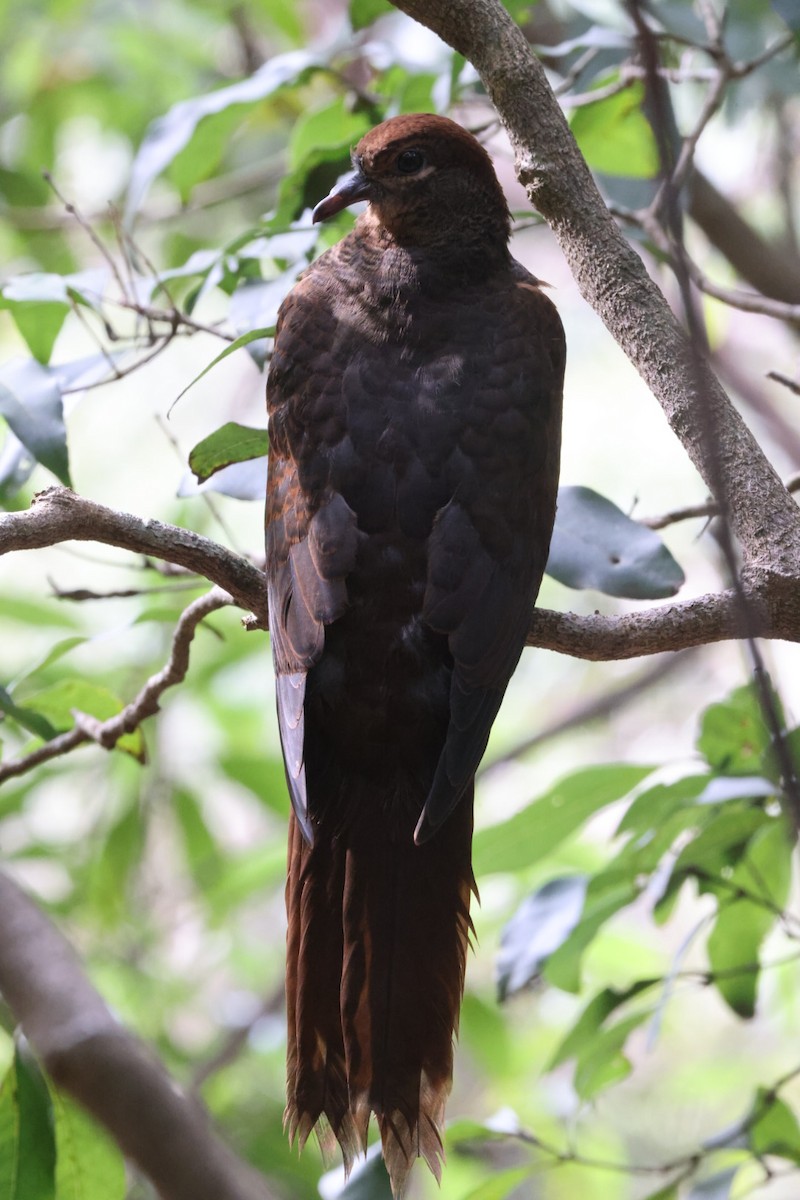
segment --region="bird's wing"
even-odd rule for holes
[[[311,841],[304,763],[304,707],[306,672],[320,659],[324,646],[324,626],[339,618],[347,607],[346,577],[354,567],[357,544],[356,514],[329,484],[329,446],[338,434],[324,418],[330,407],[327,392],[332,383],[322,366],[333,336],[333,320],[311,272],[294,289],[280,310],[268,382],[268,403],[270,418],[270,448],[266,517],[266,536],[269,616],[275,670],[279,728],[293,808],[307,840]]]
[[[519,658],[548,554],[557,491],[562,389],[565,358],[564,335],[558,313],[530,276],[520,270],[501,307],[486,368],[464,384],[459,472],[452,500],[439,512],[429,541],[428,576],[422,617],[434,629],[448,635],[453,661],[448,735],[415,837],[426,841],[455,807],[478,766],[509,679]],[[492,304],[489,319],[499,306]]]

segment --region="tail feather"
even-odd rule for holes
[[[452,1082],[453,1039],[457,1029],[470,929],[472,798],[471,791],[448,821],[446,834],[417,847],[412,840],[420,805],[384,804],[359,780],[346,785],[350,821],[334,833],[321,827],[312,848],[307,846],[292,818],[287,891],[288,933],[287,999],[289,1030],[287,1125],[302,1143],[319,1120],[327,1123],[341,1146],[347,1171],[358,1151],[365,1152],[370,1114],[375,1113],[394,1193],[400,1196],[415,1158],[423,1157],[438,1180],[444,1155],[442,1137],[445,1106]]]

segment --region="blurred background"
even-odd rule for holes
[[[264,360],[278,303],[307,261],[351,228],[350,212],[315,230],[308,213],[346,168],[350,146],[375,122],[401,111],[444,111],[478,133],[492,152],[516,220],[513,254],[550,285],[568,340],[562,483],[595,489],[636,521],[706,502],[706,491],[653,398],[579,293],[551,233],[529,208],[505,136],[472,68],[433,35],[379,0],[248,0],[225,2],[39,0],[0,7],[0,415],[0,499],[13,511],[58,479],[106,506],[187,527],[263,563],[263,459],[199,485],[187,464],[191,449],[227,422],[265,428]],[[777,837],[776,785],[704,796],[709,778],[768,777],[769,736],[748,691],[704,715],[750,679],[742,647],[727,643],[654,660],[595,664],[528,649],[509,689],[478,786],[476,858],[481,897],[462,1020],[442,1196],[614,1199],[796,1195],[800,1144],[789,1085],[780,1139],[729,1130],[752,1110],[758,1090],[791,1069],[798,1032],[796,933],[786,834],[760,909],[773,909],[764,930],[721,910],[731,898],[678,859],[718,818],[741,824],[722,846],[718,869],[729,880],[751,838]],[[154,1044],[178,1080],[199,1090],[230,1142],[290,1198],[338,1194],[341,1178],[326,1177],[315,1145],[298,1158],[283,1139],[283,889],[287,803],[274,714],[269,641],[228,608],[198,629],[188,677],[142,730],[143,743],[107,753],[93,745],[6,780],[0,790],[0,852],[7,867],[47,906],[82,954],[92,978],[126,1023]],[[799,302],[797,16],[789,0],[658,1],[647,12],[659,42],[675,123],[673,141],[697,133],[695,171],[683,193],[686,244],[698,274],[724,297],[697,290],[716,369],[781,476],[800,470],[797,316]],[[31,712],[63,731],[77,708],[103,719],[134,697],[167,657],[177,617],[204,582],[170,575],[111,547],[75,543],[3,557],[0,583],[0,697],[3,761],[25,757],[42,742]],[[656,195],[658,163],[631,22],[624,5],[608,0],[509,0],[507,6],[542,59],[601,189],[670,301],[679,303],[674,274],[640,216]],[[668,521],[659,534],[686,576],[679,599],[726,586],[713,526],[704,518]],[[577,590],[546,576],[539,603],[546,608],[615,614],[662,602]],[[790,728],[800,713],[798,647],[774,643],[763,650]],[[752,992],[743,998],[712,985],[711,971],[747,963]],[[706,123],[702,106],[726,64],[735,64]],[[115,1175],[116,1195],[149,1196],[146,1181]],[[647,860],[633,856],[653,840],[679,807],[682,815]],[[13,1062],[13,1024],[5,1013],[0,1066]],[[15,397],[39,422],[28,438],[11,404]],[[198,377],[239,336],[265,331]],[[437,1187],[420,1168],[411,1194],[432,1197]],[[631,788],[663,789],[634,811]],[[359,1195],[385,1195],[375,1171]],[[746,289],[756,312],[725,302]]]

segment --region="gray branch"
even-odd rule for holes
[[[638,256],[609,214],[536,57],[520,30],[498,0],[393,0],[396,6],[431,29],[474,64],[508,132],[516,155],[517,170],[531,201],[553,228],[583,297],[595,309],[659,401],[672,428],[713,494],[716,460],[724,465],[728,489],[726,505],[746,563],[788,578],[796,577],[800,551],[800,524],[797,507],[707,364],[703,364],[698,381],[688,338]],[[715,451],[703,434],[708,427],[719,431],[720,445]]]
[[[105,1126],[125,1154],[151,1179],[163,1200],[272,1200],[273,1196],[263,1178],[233,1155],[213,1131],[205,1110],[173,1081],[146,1046],[119,1024],[85,974],[70,944],[32,901],[6,874],[0,872],[0,990],[51,1078]]]

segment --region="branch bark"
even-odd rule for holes
[[[64,488],[52,488],[36,496],[30,510],[0,516],[0,554],[76,540],[94,540],[180,565],[218,585],[249,615],[244,622],[248,628],[267,629],[266,582],[263,572],[241,557],[214,542],[180,528],[118,512],[85,499]],[[583,616],[540,609],[533,612],[526,644],[593,661],[619,660],[671,651],[744,636],[735,614],[733,593],[728,591],[620,616]],[[743,584],[759,636],[800,642],[800,592],[794,572],[787,578],[772,571],[749,567],[743,576]],[[192,604],[182,619],[194,624],[206,614],[203,605],[224,603],[219,593],[211,593]],[[108,736],[95,739],[105,742],[124,731],[119,725],[140,701],[136,700],[114,720]],[[90,740],[96,734],[86,726],[79,742]],[[75,738],[75,730],[61,737]]]
[[[33,902],[6,874],[0,872],[0,990],[52,1079],[106,1127],[126,1155],[151,1179],[163,1200],[274,1200],[263,1178],[236,1157],[216,1136],[201,1105],[186,1095],[142,1042],[120,1026],[84,973],[70,944]]]
[[[263,573],[245,559],[209,539],[181,528],[153,520],[146,521],[127,513],[118,512],[79,496],[64,487],[52,487],[34,496],[30,510],[0,515],[0,555],[13,551],[41,548],[73,540],[97,542],[129,550],[178,565],[209,580],[231,595],[238,605],[253,614],[254,619],[247,623],[250,628],[268,628],[266,586]]]
[[[706,363],[696,384],[691,348],[685,333],[635,251],[623,237],[607,209],[538,62],[520,30],[498,0],[393,0],[394,5],[439,35],[473,63],[510,136],[516,156],[518,175],[535,207],[551,225],[584,298],[590,303],[658,399],[670,424],[711,491],[715,492],[715,462],[723,462],[731,488],[724,499],[746,563],[790,578],[796,575],[800,552],[800,523],[796,506]],[[720,444],[715,454],[702,434],[709,427],[720,431]],[[697,419],[705,405],[706,420]]]

